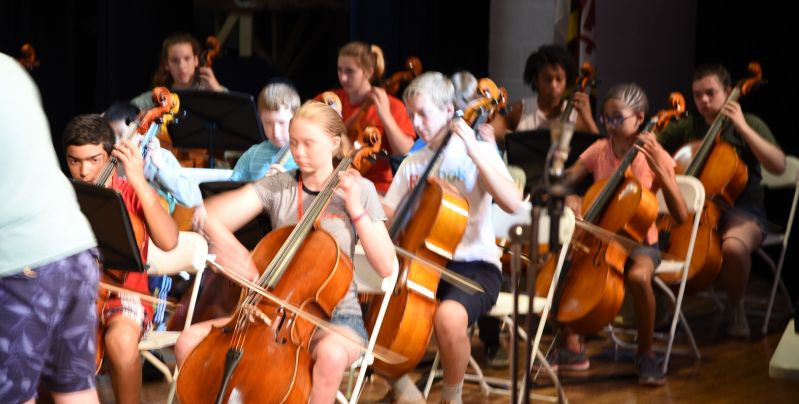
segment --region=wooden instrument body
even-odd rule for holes
[[[731,145],[721,140],[717,136],[714,147],[707,156],[706,161],[697,176],[705,187],[707,201],[702,211],[693,254],[689,270],[686,290],[690,293],[701,291],[710,286],[717,277],[721,269],[722,261],[721,239],[718,233],[718,224],[721,217],[720,208],[711,200],[715,197],[732,207],[745,188],[748,181],[748,169]],[[672,256],[685,257],[687,254],[693,220],[689,220],[678,226],[673,226],[668,222],[659,224],[661,228],[670,228],[671,234],[665,253]],[[677,164],[676,171],[679,175],[685,173],[699,146],[699,142],[692,142],[678,150],[674,157]],[[681,273],[660,276],[666,283],[673,284],[680,283]]]
[[[245,306],[239,305],[231,321],[223,327],[214,328],[187,358],[181,370],[177,385],[178,398],[184,403],[213,403],[222,381],[225,369],[225,362],[237,322],[252,319],[241,342],[241,360],[232,375],[224,396],[226,403],[234,390],[241,402],[276,403],[284,402],[291,403],[307,402],[311,389],[313,363],[308,347],[317,326],[263,299],[259,299],[256,308],[262,314],[250,316]],[[287,301],[318,317],[329,318],[335,307],[346,293],[352,281],[352,264],[350,258],[340,250],[334,238],[324,230],[314,230],[306,237],[288,268],[271,292],[278,297]],[[293,227],[284,227],[272,231],[260,241],[251,255],[257,268],[266,268],[286,241]],[[271,326],[262,320],[261,315],[271,319]]]
[[[433,319],[437,305],[435,296],[441,275],[436,270],[428,268],[416,260],[400,259],[400,271],[397,285],[389,303],[377,341],[378,345],[404,356],[407,360],[401,364],[393,365],[376,360],[374,366],[376,373],[395,379],[413,369],[423,356],[432,333]],[[431,177],[414,216],[408,224],[400,241],[400,246],[413,253],[443,266],[451,259],[468,224],[469,204],[453,186],[435,177]],[[382,300],[382,296],[373,301],[365,317],[366,328],[372,332]]]
[[[557,312],[557,320],[577,333],[585,335],[595,333],[610,322],[620,309],[624,294],[624,268],[628,255],[624,247],[616,243],[607,241],[590,234],[583,233],[572,241],[573,245],[569,262],[570,267],[564,285]],[[656,196],[633,178],[628,177],[616,188],[615,193],[596,223],[600,227],[615,233],[620,233],[640,242],[645,238],[658,213],[658,204]],[[550,287],[558,257],[552,255],[539,273],[536,283],[536,295],[546,296]],[[607,180],[595,182],[584,197],[582,208],[584,212],[588,210],[605,187]]]

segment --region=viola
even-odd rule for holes
[[[722,211],[714,200],[719,200],[722,206],[733,206],[748,182],[748,169],[732,146],[720,138],[721,133],[728,129],[728,118],[723,114],[719,113],[704,136],[701,142],[692,142],[679,149],[674,156],[677,173],[697,177],[705,187],[706,202],[701,214],[700,222],[688,275],[686,290],[692,292],[704,290],[716,279],[721,269],[722,261],[721,240],[718,234],[718,223],[721,217]],[[686,257],[693,218],[678,226],[667,218],[660,223],[661,229],[671,233],[665,252],[678,257]],[[758,62],[751,62],[748,67],[751,76],[739,81],[728,96],[726,102],[737,101],[741,96],[749,93],[753,87],[762,81],[762,71]],[[668,283],[677,283],[682,279],[679,273],[661,276]]]
[[[311,390],[313,362],[308,349],[316,324],[270,300],[264,300],[255,292],[243,293],[231,321],[224,327],[214,328],[186,359],[177,382],[177,394],[180,401],[188,403],[229,402],[234,391],[239,402],[275,403],[284,402],[294,403],[307,402]],[[252,254],[252,259],[258,269],[264,268],[257,283],[260,288],[270,291],[276,297],[317,317],[328,318],[349,287],[352,280],[352,265],[348,256],[340,250],[334,238],[316,224],[338,184],[338,173],[348,168],[352,163],[378,150],[372,144],[343,158],[297,224],[272,231],[259,242]],[[269,388],[264,388],[264,380],[269,381]]]
[[[452,185],[430,175],[437,163],[452,134],[448,133],[415,186],[398,207],[389,232],[402,256],[398,280],[388,305],[377,341],[380,345],[407,358],[400,364],[390,364],[376,359],[373,367],[376,373],[395,379],[413,369],[421,359],[432,335],[433,318],[437,305],[435,296],[442,273],[429,265],[409,256],[418,256],[439,266],[444,266],[452,257],[468,224],[469,203]],[[474,128],[482,116],[490,116],[494,110],[504,104],[500,93],[490,79],[485,79],[486,96],[474,101],[459,115]],[[379,296],[369,304],[364,320],[368,330],[372,331],[378,315],[383,296]]]
[[[621,306],[624,294],[624,267],[629,252],[627,247],[615,241],[582,232],[571,244],[578,246],[570,252],[569,264],[564,264],[556,294],[555,317],[558,322],[569,327],[575,332],[584,335],[595,333],[611,322]],[[585,222],[613,233],[621,233],[640,244],[657,217],[658,203],[655,194],[641,185],[628,171],[639,150],[632,146],[609,179],[598,181],[592,185],[584,196],[582,204]],[[641,132],[660,131],[671,119],[684,114],[686,102],[680,93],[672,93],[670,97],[672,108],[661,111],[648,122]],[[558,257],[553,255],[539,272],[536,282],[536,296],[546,296],[550,287]],[[635,145],[642,144],[639,139]]]

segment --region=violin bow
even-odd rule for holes
[[[299,307],[272,294],[259,285],[254,283],[235,272],[228,269],[212,260],[207,260],[207,263],[216,271],[220,273],[241,287],[260,295],[269,300],[273,303],[297,315],[321,328],[345,339],[363,352],[367,352],[369,348],[361,341],[349,335],[342,333],[336,329],[327,321],[319,317],[305,312]],[[394,352],[378,346],[373,346],[372,356],[384,362],[391,364],[400,364],[408,360],[403,356]]]

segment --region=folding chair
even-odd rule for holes
[[[781,273],[787,249],[799,197],[799,158],[792,156],[786,156],[786,170],[780,175],[774,175],[761,167],[761,171],[763,176],[761,184],[767,188],[776,189],[794,188],[794,194],[790,211],[784,231],[780,232],[769,229],[766,238],[756,252],[763,259],[773,272],[774,276],[767,308],[761,332],[765,335],[767,331],[776,295],[778,285],[788,302],[791,314],[794,312],[794,307],[789,293],[781,277]],[[777,245],[781,245],[779,257],[776,264],[770,255],[763,248]]]
[[[149,247],[148,262],[148,275],[175,275],[184,271],[196,274],[186,320],[184,326],[185,328],[191,324],[193,312],[208,252],[208,246],[206,240],[197,233],[180,231],[177,246],[173,251],[165,252],[157,248],[151,243]],[[153,355],[150,351],[173,346],[176,342],[180,331],[149,331],[139,343],[140,354],[149,362],[165,375],[167,381],[172,384],[173,378],[172,372],[164,362]]]
[[[347,393],[337,392],[337,402],[342,403],[348,403],[353,404],[358,402],[363,386],[367,370],[374,360],[373,352],[386,310],[398,277],[399,263],[395,259],[394,269],[391,275],[385,278],[380,278],[370,265],[360,244],[356,244],[355,251],[353,258],[354,277],[359,293],[379,294],[383,292],[383,297],[376,321],[367,344],[367,351],[362,353],[361,357],[350,366]],[[356,370],[358,375],[354,385],[353,380]]]
[[[669,334],[655,333],[652,337],[666,340],[665,358],[662,366],[664,373],[668,371],[668,365],[674,342],[678,320],[689,341],[692,351],[697,359],[701,358],[700,353],[690,328],[682,312],[682,305],[688,274],[688,269],[693,255],[695,242],[700,220],[700,215],[694,213],[701,212],[705,199],[705,192],[702,183],[696,177],[678,175],[675,180],[686,203],[689,213],[694,215],[691,234],[686,255],[683,260],[676,260],[664,259],[655,271],[655,275],[673,274],[678,273],[680,277],[678,293],[676,297],[669,286],[658,276],[654,276],[654,282],[669,298],[674,306],[674,314],[672,319]],[[611,337],[615,347],[635,348],[635,345],[617,338],[619,331],[611,326]],[[657,194],[660,214],[668,213],[668,208],[661,190]]]
[[[546,298],[534,297],[533,304],[533,311],[540,316],[539,324],[532,345],[533,358],[531,358],[531,366],[538,360],[553,382],[558,392],[558,396],[548,396],[531,392],[530,399],[543,401],[568,403],[565,393],[557,375],[551,367],[545,357],[539,349],[540,342],[552,302],[556,285],[569,248],[575,225],[575,218],[573,212],[566,208],[560,222],[560,240],[563,245],[559,255],[552,283]],[[496,205],[492,205],[492,221],[497,238],[508,238],[509,229],[516,224],[529,224],[531,204],[526,201],[522,208],[513,214],[509,214],[503,211]],[[469,357],[469,366],[475,373],[466,373],[464,381],[478,382],[484,395],[487,396],[493,393],[509,395],[512,381],[510,380],[485,376],[474,358]],[[515,326],[512,320],[513,302],[513,294],[508,292],[500,292],[496,304],[488,314],[498,319],[510,328]],[[441,374],[438,368],[440,358],[437,352],[423,393],[424,397],[428,396],[435,378]],[[549,238],[549,217],[543,214],[540,219],[539,240],[546,242]],[[519,294],[519,316],[528,315],[529,296]],[[526,341],[529,337],[522,328],[517,328],[520,337]]]

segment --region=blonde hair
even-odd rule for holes
[[[319,126],[328,134],[333,138],[337,137],[341,139],[338,149],[334,152],[334,159],[340,159],[349,154],[352,150],[352,146],[347,135],[347,129],[341,117],[335,110],[326,104],[318,101],[308,100],[297,109],[292,117],[292,121],[298,118],[309,120]]]
[[[354,57],[359,66],[365,70],[370,70],[374,71],[369,79],[372,84],[375,84],[382,76],[385,71],[385,62],[382,49],[376,45],[369,45],[363,42],[358,41],[354,41],[343,46],[339,51],[339,57],[344,56]]]
[[[289,85],[282,83],[274,83],[266,86],[262,89],[258,96],[257,105],[259,111],[278,111],[282,108],[288,108],[293,114],[300,106],[301,101],[299,95],[294,88]]]
[[[409,99],[423,94],[429,97],[432,102],[440,109],[445,109],[448,105],[453,104],[454,96],[454,87],[451,81],[442,73],[429,71],[422,74],[417,77],[408,85],[403,94],[403,99],[407,105]]]

